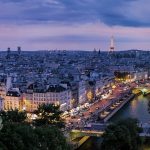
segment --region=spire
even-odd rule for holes
[[[114,44],[114,37],[112,35],[110,43],[110,47],[109,52],[114,52],[115,49]]]
[[[21,47],[19,46],[17,47],[18,53],[19,56],[21,53]]]
[[[100,54],[101,52],[100,48],[98,53]]]
[[[7,49],[7,53],[6,58],[10,58],[10,55],[11,51],[9,46]]]
[[[11,50],[10,51],[10,47],[8,47],[7,50],[7,55],[9,55]]]

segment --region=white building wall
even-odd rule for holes
[[[95,95],[98,96],[102,93],[103,88],[104,84],[102,81],[102,79],[101,81],[100,79],[96,81],[95,90]]]
[[[85,81],[81,81],[79,82],[78,91],[78,96],[79,104],[81,104],[85,102],[86,102],[86,85]]]
[[[13,110],[17,109],[20,110],[20,102],[21,98],[19,97],[6,96],[4,102],[4,108],[5,110],[9,110],[13,109]]]
[[[5,98],[6,94],[6,85],[3,83],[1,83],[0,86],[0,97]]]
[[[62,110],[64,110],[64,111],[68,109],[70,106],[71,95],[71,91],[69,90],[64,90],[66,91],[58,92],[54,92],[38,93],[33,93],[31,97],[31,93],[30,96],[30,100],[28,100],[29,98],[29,94],[26,93],[24,94],[27,100],[30,101],[31,105],[28,105],[28,107],[31,107],[27,109],[33,111],[37,109],[39,105],[44,104],[52,104],[50,103],[56,104],[60,104],[60,108],[62,104]],[[32,100],[31,98],[32,96]]]
[[[134,77],[134,80],[136,80],[148,79],[148,72],[135,72],[134,75],[133,79]]]

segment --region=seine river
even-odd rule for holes
[[[127,117],[137,118],[140,122],[144,123],[148,123],[149,122],[150,124],[150,114],[148,112],[148,103],[150,100],[150,96],[147,96],[145,97],[141,95],[137,97],[136,97],[131,101],[127,104],[119,111],[110,119],[110,122],[114,122],[122,118],[129,118]],[[100,150],[100,144],[99,144],[101,139],[99,138],[93,137],[91,138],[84,143],[79,149],[80,150]]]

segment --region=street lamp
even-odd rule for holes
[[[91,101],[93,97],[93,95],[91,91],[90,90],[87,94],[87,97],[89,101]]]

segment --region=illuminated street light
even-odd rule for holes
[[[93,95],[91,91],[90,90],[87,94],[87,97],[89,101],[91,101],[93,97]]]
[[[148,90],[144,88],[144,89],[141,90],[143,95],[145,95],[146,94]]]

